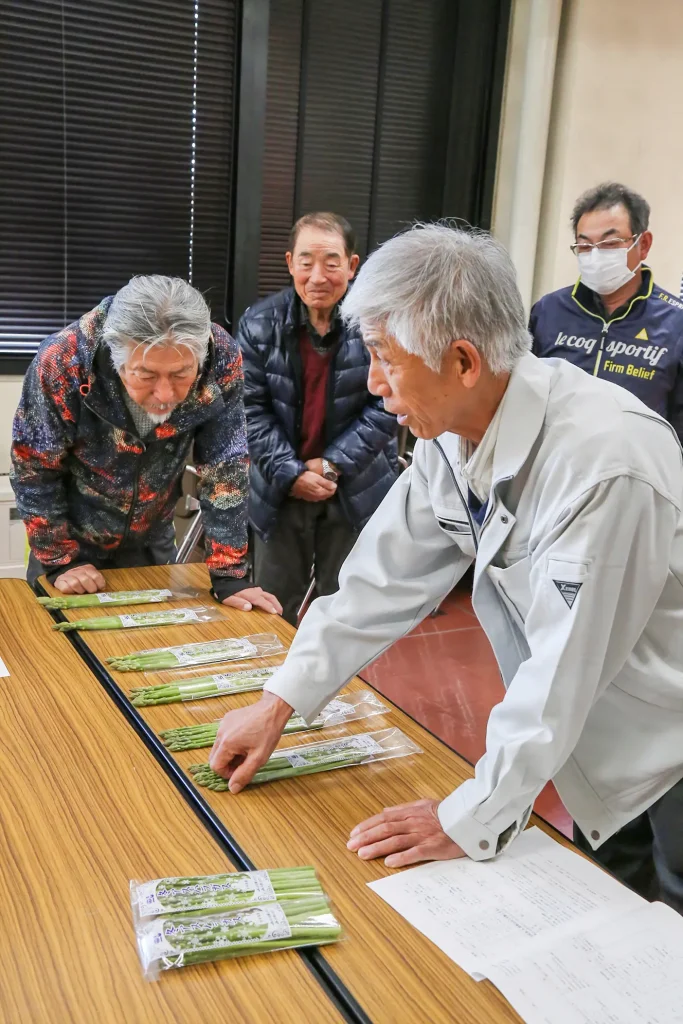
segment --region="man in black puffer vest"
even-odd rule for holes
[[[397,421],[366,388],[370,358],[358,329],[346,329],[337,311],[358,266],[353,230],[345,219],[329,212],[305,215],[293,226],[286,258],[294,285],[249,307],[240,322],[237,337],[243,353],[248,440],[251,463],[249,509],[254,535],[254,577],[259,586],[277,592],[284,609],[284,617],[294,625],[314,567],[318,597],[337,591],[339,571],[358,534],[397,478]]]

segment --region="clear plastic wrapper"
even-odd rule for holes
[[[312,894],[307,897],[243,908],[208,912],[173,913],[139,922],[136,927],[138,953],[145,978],[153,981],[164,971],[223,959],[284,949],[326,944],[338,941],[342,935],[342,929],[325,896],[321,894]]]
[[[365,733],[276,750],[265,764],[252,778],[252,785],[324,771],[421,753],[421,749],[397,728],[390,728],[371,733]],[[229,781],[212,770],[208,764],[196,764],[188,768],[197,784],[216,791],[225,791],[229,789]]]
[[[93,594],[73,595],[57,595],[50,597],[37,597],[38,603],[49,610],[61,610],[77,608],[102,606],[113,607],[123,605],[162,603],[174,600],[191,599],[199,597],[199,591],[191,590],[150,589],[131,591],[104,591]]]
[[[53,630],[64,632],[77,631],[109,630],[131,628],[140,628],[202,623],[220,620],[223,616],[218,607],[198,606],[194,608],[181,608],[158,611],[92,617],[87,619],[56,623],[52,625]]]
[[[284,653],[285,647],[275,634],[254,634],[248,636],[228,638],[214,641],[143,650],[107,659],[107,663],[115,670],[123,672],[154,672],[162,670],[187,667],[220,662],[251,659],[271,656]]]
[[[372,692],[364,690],[334,698],[309,726],[302,717],[296,714],[292,715],[284,729],[284,734],[327,728],[385,713],[389,710]],[[164,744],[169,750],[178,751],[212,746],[215,740],[220,722],[220,721],[201,723],[188,726],[165,730],[159,734]]]
[[[310,866],[240,872],[207,876],[169,877],[145,882],[131,881],[130,886],[131,906],[135,924],[151,917],[176,913],[237,909],[269,902],[278,902],[305,897],[325,895],[314,868]]]
[[[262,690],[264,685],[277,669],[273,667],[252,669],[178,679],[170,682],[151,686],[135,687],[131,688],[131,701],[136,706],[149,706],[190,701],[238,693]]]

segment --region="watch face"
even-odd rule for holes
[[[331,470],[324,473],[324,478],[335,483],[338,478],[338,474]]]

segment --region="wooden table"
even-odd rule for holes
[[[471,766],[383,697],[389,714],[326,732],[325,737],[397,726],[421,747],[424,754],[250,788],[238,796],[200,789],[202,801],[257,868],[310,863],[316,866],[348,932],[348,941],[319,951],[375,1024],[412,1024],[419,1021],[488,1024],[519,1021],[518,1017],[489,982],[475,982],[367,888],[366,883],[390,873],[381,862],[362,862],[345,847],[351,827],[384,807],[425,797],[441,798],[472,774]],[[275,632],[288,646],[294,630],[278,617],[255,612],[242,613],[223,608],[225,622],[120,632],[82,632],[82,642],[100,659],[129,651],[259,632]],[[208,577],[203,564],[113,571],[105,575],[112,590],[195,586],[202,594],[182,605],[207,604]],[[140,709],[143,720],[156,733],[166,728],[214,720],[226,711],[258,700],[257,693]],[[110,679],[126,694],[132,686],[179,677],[174,673],[110,673]],[[207,759],[209,750],[194,750],[166,756],[182,768]],[[282,744],[289,746],[323,737],[321,733],[286,737]],[[536,817],[532,821],[566,845],[572,845]],[[372,688],[356,679],[344,691]],[[263,665],[281,662],[283,657],[256,662]],[[232,668],[248,667],[254,662],[234,664]],[[208,666],[205,674],[224,669]],[[68,617],[86,617],[82,611]]]
[[[0,654],[11,674],[1,680],[0,771],[3,785],[0,797],[0,1019],[15,1024],[38,1021],[42,1024],[139,1024],[254,1022],[258,1024],[310,1021],[331,1024],[344,1020],[302,959],[293,951],[168,972],[156,985],[144,980],[138,963],[128,896],[129,880],[179,874],[216,873],[233,869],[224,851],[200,823],[162,769],[114,706],[69,642],[51,630],[52,619],[37,603],[25,581],[0,579]]]

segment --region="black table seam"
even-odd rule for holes
[[[255,870],[256,866],[184,773],[96,655],[88,646],[77,631],[65,633],[67,639],[155,758],[217,844],[221,847],[234,867],[242,871]],[[349,1024],[373,1024],[372,1020],[317,948],[302,948],[295,951],[303,961],[320,987]],[[56,622],[69,621],[62,611],[48,611]],[[39,596],[49,596],[38,581],[33,588]]]

